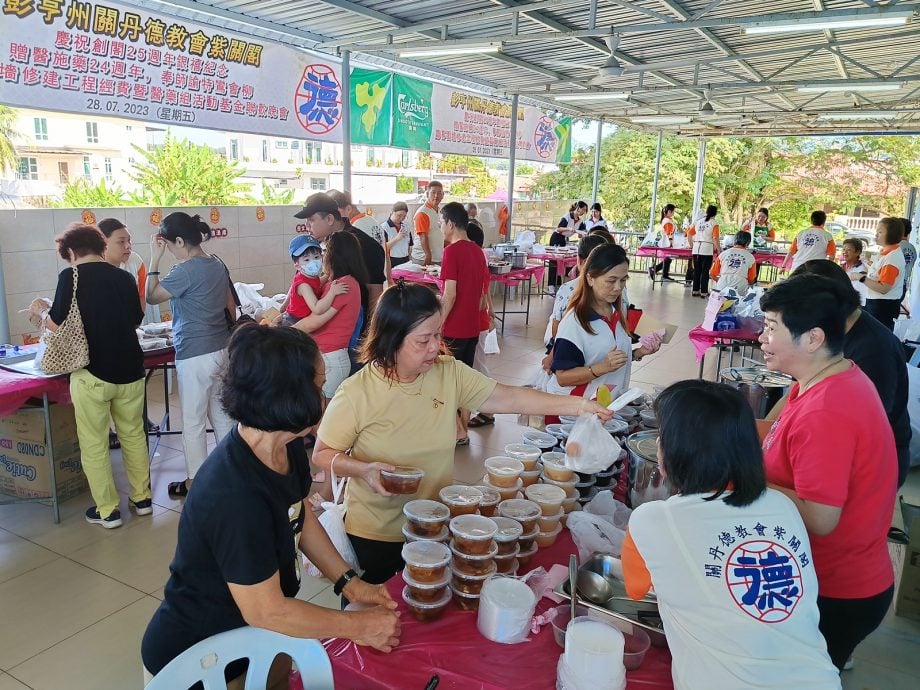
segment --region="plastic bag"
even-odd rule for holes
[[[603,471],[612,465],[620,455],[621,448],[612,435],[605,430],[599,418],[593,414],[586,414],[578,417],[566,443],[565,463],[567,467],[581,473],[592,474]]]
[[[359,566],[357,556],[345,530],[345,505],[339,500],[343,498],[346,477],[338,481],[334,471],[334,459],[332,468],[330,468],[331,484],[333,498],[332,502],[324,502],[320,505],[324,511],[319,518],[319,522],[326,532],[331,542],[345,562],[354,570],[359,570]],[[307,573],[314,577],[325,577],[314,564],[307,562]]]
[[[579,554],[579,562],[584,563],[596,554],[612,555],[619,558],[621,554],[622,546],[626,534],[625,530],[616,527],[605,519],[594,514],[584,511],[571,512],[566,523]]]
[[[686,234],[681,231],[677,231],[674,235],[672,244],[673,248],[678,249],[685,249],[690,247],[690,244]]]
[[[628,524],[632,510],[621,502],[616,500],[611,491],[601,491],[584,507],[583,511],[597,516],[606,520],[618,529],[625,530]]]
[[[671,245],[670,239],[663,231],[659,238],[657,243],[659,248],[669,248]]]
[[[485,355],[500,354],[500,349],[498,341],[498,336],[497,329],[491,329],[486,336],[483,347]]]
[[[641,243],[641,246],[646,247],[652,247],[656,246],[658,237],[658,230],[653,226],[646,234]]]

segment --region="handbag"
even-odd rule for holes
[[[56,331],[46,330],[42,338],[44,345],[44,351],[40,360],[40,368],[44,373],[52,375],[67,374],[87,366],[90,360],[89,349],[77,300],[78,277],[79,273],[77,268],[73,266],[73,290],[70,308],[66,317]]]
[[[224,266],[227,276],[229,288],[238,312],[239,316],[231,313],[229,309],[224,308],[224,314],[228,329],[232,333],[241,326],[250,323],[255,323],[255,319],[242,311],[241,301],[233,283],[229,270],[225,263],[216,255],[211,254]]]

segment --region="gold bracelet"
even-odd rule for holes
[[[598,376],[593,370],[592,366],[591,365],[587,365],[587,367],[592,377],[593,378],[597,378]]]

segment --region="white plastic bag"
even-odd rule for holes
[[[630,518],[632,510],[624,504],[614,498],[612,491],[601,491],[582,509],[586,512],[597,516],[609,522],[618,529],[625,530]]]
[[[354,570],[359,570],[358,559],[345,530],[345,505],[340,501],[343,497],[345,484],[348,478],[337,479],[334,470],[334,459],[333,465],[330,469],[330,476],[333,498],[332,502],[323,502],[321,506],[324,512],[319,516],[319,522],[326,532],[330,540],[345,562]],[[311,577],[324,577],[323,573],[312,563],[307,563],[307,572]]]
[[[500,349],[498,341],[498,336],[497,329],[491,329],[486,336],[483,347],[485,355],[500,354]]]
[[[646,234],[641,243],[641,246],[646,247],[652,247],[656,246],[658,237],[658,231],[656,227],[652,227]]]
[[[670,238],[663,231],[658,239],[658,248],[669,248],[671,245]]]
[[[685,249],[690,247],[690,244],[686,234],[682,231],[677,231],[674,235],[672,244],[673,248],[678,249]]]
[[[569,514],[566,524],[579,553],[579,562],[584,563],[596,554],[613,555],[619,559],[625,537],[625,530],[616,527],[605,519],[585,511],[577,511]]]
[[[621,449],[619,445],[611,434],[605,430],[599,418],[593,414],[586,414],[578,417],[566,443],[566,452],[565,461],[566,467],[582,473],[592,474],[603,471],[612,465],[620,455]]]

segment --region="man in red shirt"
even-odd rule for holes
[[[897,458],[893,433],[874,385],[860,369],[842,354],[850,302],[837,284],[821,275],[797,275],[771,288],[762,298],[761,306],[765,314],[765,328],[759,339],[768,369],[789,373],[797,382],[790,391],[787,404],[763,442],[765,465],[769,485],[787,495],[798,508],[809,534],[819,588],[820,627],[833,663],[842,669],[858,644],[881,624],[893,597],[894,577],[887,545],[887,534],[893,510],[897,477]],[[785,540],[792,552],[798,551],[790,535],[772,535]]]
[[[444,283],[442,302],[442,337],[455,358],[472,368],[480,331],[480,313],[484,304],[484,285],[488,279],[488,269],[483,252],[467,235],[468,215],[463,205],[457,202],[451,202],[442,207],[440,215],[440,229],[448,245],[444,249],[442,266],[440,276]],[[458,444],[464,445],[469,442],[466,432],[469,418],[468,412],[462,410],[458,431]]]

